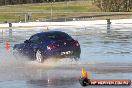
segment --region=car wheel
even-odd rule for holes
[[[44,60],[42,53],[40,50],[37,50],[36,55],[36,61],[40,63],[42,63]]]

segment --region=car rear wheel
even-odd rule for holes
[[[42,53],[40,50],[37,50],[36,55],[36,61],[40,63],[42,63],[44,60]]]

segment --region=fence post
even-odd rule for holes
[[[9,23],[9,27],[12,27],[12,23]]]
[[[110,19],[106,19],[107,21],[107,33],[111,33],[111,24]]]

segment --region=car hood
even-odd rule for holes
[[[15,44],[13,48],[13,49],[17,49],[15,48],[19,49],[23,47],[24,46],[26,45],[23,43],[19,44]]]

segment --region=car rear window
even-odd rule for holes
[[[68,34],[62,33],[49,33],[48,35],[47,33],[47,38],[54,40],[61,40],[68,39],[72,39]]]

